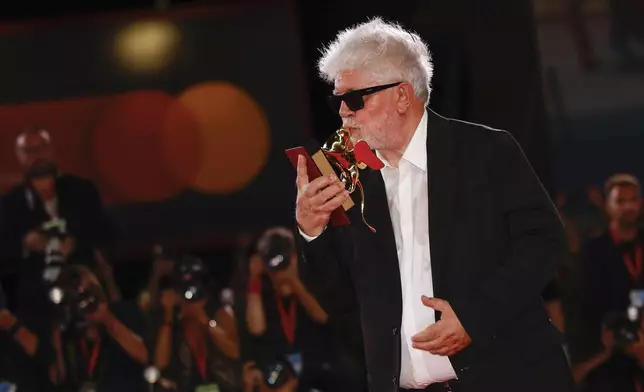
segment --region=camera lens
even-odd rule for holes
[[[63,299],[64,295],[63,290],[59,287],[53,287],[50,291],[49,293],[49,297],[52,303],[56,304],[57,305],[61,303]]]

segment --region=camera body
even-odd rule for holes
[[[186,255],[179,260],[175,265],[174,274],[174,278],[175,286],[185,300],[190,301],[197,301],[205,299],[208,295],[207,278],[205,265],[202,260],[194,256]]]
[[[276,232],[268,238],[268,243],[265,251],[261,253],[262,258],[268,270],[275,271],[280,271],[286,269],[290,266],[291,256],[294,251],[294,248],[292,239]]]
[[[45,251],[45,267],[43,273],[43,278],[47,283],[54,284],[58,279],[65,263],[65,257],[62,252],[62,242],[67,235],[67,224],[64,219],[54,218],[42,224],[41,233],[49,238]]]
[[[624,349],[639,340],[639,331],[641,327],[642,313],[642,309],[644,309],[644,290],[633,290],[630,294],[630,304],[625,312],[610,314],[604,320],[606,327],[613,335],[615,346],[619,349]]]

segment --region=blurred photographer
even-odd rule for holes
[[[15,151],[23,170],[23,181],[1,198],[0,205],[3,218],[0,222],[0,273],[8,295],[11,309],[19,313],[26,324],[45,323],[51,312],[47,295],[49,284],[56,280],[62,265],[76,263],[86,264],[98,272],[109,291],[110,297],[114,298],[118,295],[109,264],[105,260],[100,250],[109,243],[112,237],[111,226],[103,210],[100,197],[95,186],[90,181],[71,175],[61,173],[55,161],[53,144],[49,133],[42,129],[34,128],[23,132],[16,139]]]
[[[56,363],[59,373],[62,390],[71,392],[130,391],[141,390],[144,386],[143,373],[144,367],[149,361],[148,351],[143,338],[146,328],[142,314],[134,302],[116,302],[108,303],[106,294],[95,275],[86,267],[78,265],[65,266],[59,282],[62,293],[60,305],[65,318],[61,328],[61,342]]]
[[[334,376],[337,351],[326,325],[328,318],[327,314],[300,279],[297,253],[292,232],[286,228],[279,227],[266,230],[257,241],[257,252],[250,257],[248,288],[245,307],[246,326],[253,342],[253,359],[258,362],[266,362],[283,357],[288,359],[300,381],[300,390],[308,390],[312,388],[325,389],[337,382]]]
[[[202,260],[187,255],[174,264],[172,276],[161,280],[159,290],[161,294],[159,314],[155,321],[157,331],[155,335],[156,343],[152,362],[160,371],[164,378],[171,380],[176,386],[171,390],[209,392],[219,391],[224,392],[239,391],[241,387],[241,366],[239,360],[239,345],[235,327],[236,323],[234,315],[219,303],[217,289]]]
[[[640,183],[635,177],[627,174],[617,174],[608,179],[605,186],[606,202],[606,212],[610,220],[608,230],[602,235],[589,241],[581,251],[581,269],[583,312],[588,333],[592,340],[573,348],[573,375],[578,382],[583,382],[586,391],[600,392],[607,391],[634,392],[644,390],[644,348],[640,312],[632,303],[631,291],[644,288],[644,277],[642,269],[644,237],[638,225],[642,204]]]

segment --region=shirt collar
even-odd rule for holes
[[[426,172],[427,166],[427,130],[428,116],[427,111],[425,111],[410,141],[405,150],[401,159],[406,161]],[[383,161],[386,167],[391,167],[391,165],[382,157],[378,151],[376,151],[377,156]]]

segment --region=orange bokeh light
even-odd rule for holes
[[[270,138],[268,122],[262,108],[241,88],[226,82],[209,82],[193,86],[182,93],[178,98],[192,114],[196,121],[203,151],[200,169],[191,184],[193,188],[204,193],[221,194],[229,193],[242,189],[260,173],[268,157]]]

